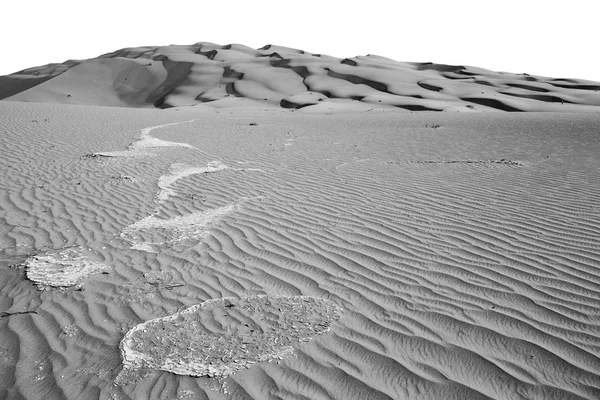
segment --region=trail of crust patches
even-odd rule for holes
[[[181,375],[225,377],[240,370],[246,369],[257,363],[281,358],[292,353],[295,345],[309,341],[315,336],[329,331],[331,324],[340,318],[342,309],[331,301],[307,296],[282,297],[277,296],[255,296],[239,299],[233,297],[210,300],[198,305],[191,306],[170,316],[154,319],[136,326],[126,334],[120,345],[124,368],[115,383],[126,382],[131,378],[131,370],[143,368],[159,369]]]

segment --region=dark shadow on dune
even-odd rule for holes
[[[472,82],[476,84],[492,87],[495,87],[495,85],[490,82],[482,80],[476,80]]]
[[[49,80],[53,78],[58,75],[52,76],[47,76],[36,78],[18,78],[9,76],[0,76],[0,100],[7,98],[27,90]]]
[[[42,66],[25,69],[9,75],[4,76],[0,76],[0,100],[4,99],[25,91],[41,84],[57,76],[62,74],[81,62],[77,60],[68,60],[61,64],[49,64]]]
[[[466,68],[463,66],[459,66],[440,64],[436,64],[429,62],[423,63],[412,63],[419,71],[428,70],[432,70],[440,72],[452,72],[459,73]]]
[[[226,92],[230,95],[232,95],[236,97],[246,97],[241,94],[235,89],[235,82],[230,82],[232,83],[227,84],[226,88]]]
[[[354,84],[363,84],[368,86],[378,91],[389,93],[387,85],[383,84],[383,83],[367,79],[359,76],[347,74],[338,73],[326,67],[327,75],[334,78],[341,79],[348,81]]]
[[[480,74],[472,72],[471,72],[464,70],[460,70],[456,72],[457,74],[466,76],[471,77],[479,76]]]
[[[289,52],[297,54],[305,54],[305,51],[297,49],[288,48],[281,46],[274,45],[268,44],[258,49],[259,51],[262,50],[268,50],[272,48],[273,46],[276,50],[277,47],[281,48],[284,52]]]
[[[311,91],[322,94],[323,95],[330,99],[343,98],[333,94],[333,93],[327,90],[315,90],[308,88]]]
[[[310,106],[316,105],[318,103],[306,103],[300,104],[289,101],[285,99],[282,99],[280,103],[281,108],[292,109],[299,109]]]
[[[244,73],[242,73],[238,72],[231,68],[232,67],[227,66],[226,68],[225,66],[222,76],[225,79],[241,80],[244,76]]]
[[[218,100],[217,98],[211,98],[203,96],[203,94],[200,94],[194,99],[203,103],[207,103],[212,102]]]
[[[358,65],[357,62],[354,61],[347,58],[346,58],[341,61],[341,64],[353,66],[357,66]]]
[[[507,83],[507,86],[524,89],[539,92],[549,92],[549,90],[547,89],[535,86],[527,85],[523,84]]]
[[[515,93],[499,92],[504,95],[508,95],[510,96],[535,100],[546,102],[555,103],[567,103],[574,104],[571,102],[563,99],[557,96],[538,94],[519,94]]]
[[[417,82],[418,86],[419,86],[424,89],[436,92],[440,92],[444,88],[428,84],[421,82]]]
[[[471,76],[467,76],[469,77],[453,72],[446,72],[441,74],[444,78],[452,80],[458,80],[473,79],[473,77]]]
[[[564,78],[554,78],[556,79],[551,79],[550,82],[560,82],[558,81],[567,82],[573,84],[577,84],[578,82],[577,80]]]
[[[169,60],[166,56],[154,57],[154,61],[161,61],[164,67],[167,72],[167,76],[164,82],[153,91],[148,97],[146,101],[148,103],[152,103],[155,107],[163,109],[171,107],[166,101],[167,96],[178,86],[182,84],[188,77],[191,71],[193,64],[192,62],[177,62]]]
[[[124,48],[111,53],[107,53],[98,57],[99,58],[115,58],[119,57],[132,59],[143,58],[151,59],[153,54],[158,50],[158,47],[152,47],[145,50],[133,48]]]
[[[478,98],[467,97],[463,98],[460,98],[461,100],[497,109],[509,112],[523,112],[523,110],[510,106],[500,101],[495,99],[483,98]]]
[[[307,67],[305,66],[293,66],[289,65],[290,60],[288,59],[278,61],[274,60],[270,62],[271,66],[279,68],[284,68],[289,69],[293,71],[297,74],[304,79],[311,75]]]
[[[439,112],[444,110],[431,108],[425,106],[419,105],[401,105],[393,104],[393,106],[411,111],[434,111]]]
[[[600,85],[579,85],[575,84],[569,85],[563,85],[555,83],[550,82],[549,84],[553,85],[553,86],[567,89],[580,90],[596,91],[600,91]]]
[[[195,53],[206,57],[210,60],[213,60],[218,53],[218,51],[216,50],[212,50],[204,52],[200,49]]]

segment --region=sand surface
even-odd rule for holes
[[[600,83],[567,77],[549,77],[493,71],[471,66],[438,64],[430,62],[401,62],[375,55],[352,56],[344,59],[271,44],[256,50],[239,44],[221,45],[201,42],[191,45],[180,45],[126,48],[88,60],[70,60],[64,63],[29,68],[0,78],[0,100],[112,106],[116,107],[163,108],[207,105],[218,108],[236,105],[318,110],[342,107],[360,110],[375,109],[395,109],[407,111],[449,111],[456,112],[509,111],[598,112],[600,105]]]
[[[178,108],[163,110],[2,101],[0,111],[0,398],[13,399],[530,399],[599,399],[600,391],[600,115],[587,113],[413,113],[401,111],[362,111],[349,105],[311,113],[311,106],[293,112],[279,108]],[[170,338],[191,331],[201,329],[189,341],[189,354]],[[272,320],[275,332],[244,342],[247,328],[265,331]],[[228,359],[250,347],[262,350],[240,364]],[[128,347],[145,357],[145,365],[128,362]],[[158,330],[162,323],[168,334],[140,336],[143,329]],[[148,345],[129,347],[127,338],[138,338]],[[315,301],[302,309],[298,295]],[[199,312],[197,319],[186,319],[186,309]],[[245,310],[260,298],[269,304]],[[214,345],[208,353],[196,344]],[[215,354],[225,359],[209,364]]]

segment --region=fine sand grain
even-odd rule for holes
[[[600,169],[599,114],[589,113],[420,112],[364,108],[364,101],[321,101],[308,95],[290,98],[297,104],[315,99],[320,105],[288,110],[241,97],[226,99],[217,107],[147,109],[1,101],[0,115],[0,398],[15,399],[455,399],[599,399],[600,393]],[[292,97],[297,83],[283,79],[271,82],[253,67],[257,54],[239,45],[210,53],[208,44],[197,55],[173,52],[172,58],[202,57],[223,77],[221,62],[240,62],[224,79],[236,80],[236,93],[260,93],[254,82]],[[327,73],[306,75],[306,81],[326,87],[336,78],[371,92],[378,78],[363,70],[363,81],[348,77],[352,59]],[[164,78],[180,85],[163,100],[171,105],[190,97],[184,86],[205,82],[193,66],[187,80]],[[412,70],[434,76],[418,94],[444,95],[432,89],[441,74],[459,76],[459,72],[415,64]],[[287,55],[263,57],[273,63],[305,55],[274,47],[260,51]],[[376,57],[356,58],[357,65],[371,63],[396,69],[394,62]],[[284,77],[305,73],[290,60],[290,68],[276,67]],[[158,92],[169,89],[167,84],[149,77],[145,81]],[[557,80],[553,89],[565,95],[573,84]],[[207,83],[204,99],[221,95]],[[450,82],[443,90],[468,90]],[[550,90],[550,84],[530,81],[530,85]],[[409,90],[408,86],[388,87],[389,91]],[[519,107],[530,104],[513,96]],[[238,61],[246,53],[248,65]]]

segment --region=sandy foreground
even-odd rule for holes
[[[204,108],[141,109],[3,101],[0,110],[0,399],[599,399],[600,392],[600,115],[593,113],[442,113],[333,108],[324,112],[301,110]]]

